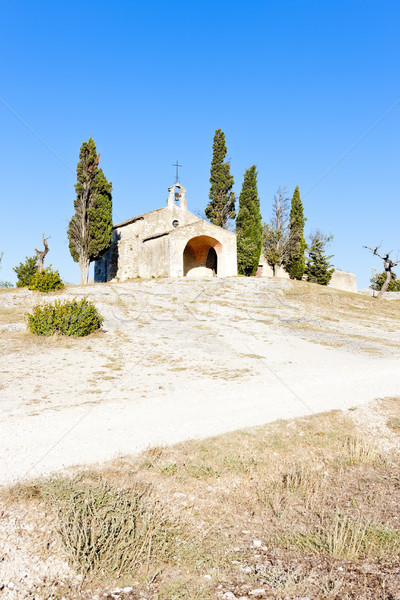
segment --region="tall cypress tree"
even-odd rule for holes
[[[235,195],[232,189],[234,183],[234,179],[230,172],[230,166],[229,162],[225,162],[227,151],[225,140],[225,133],[220,129],[216,129],[213,142],[213,154],[210,175],[210,188],[209,197],[210,201],[205,210],[206,217],[216,226],[226,227],[230,219],[234,219],[236,215],[235,208]]]
[[[77,183],[75,187],[77,195],[74,202],[75,212],[69,223],[68,234],[70,252],[74,261],[79,263],[81,271],[81,284],[87,284],[89,265],[91,261],[98,260],[111,245],[112,241],[112,185],[106,178],[102,170],[98,168],[100,156],[97,152],[94,140],[90,137],[89,141],[82,144],[79,156],[80,160],[77,165]]]
[[[259,262],[262,245],[263,232],[260,209],[260,201],[258,195],[256,166],[254,165],[246,170],[241,192],[239,198],[239,208],[236,222],[238,270],[239,274],[250,276],[255,274]]]
[[[304,227],[306,219],[304,215],[303,207],[300,196],[299,188],[297,185],[292,198],[291,205],[289,226],[290,228],[290,251],[288,259],[286,263],[286,269],[292,279],[296,279],[301,280],[304,274],[305,268],[305,252],[306,244],[304,236]]]

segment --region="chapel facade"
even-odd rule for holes
[[[113,227],[113,242],[109,250],[95,263],[94,274],[95,282],[105,282],[115,279],[122,281],[138,277],[144,278],[161,277],[196,277],[213,276],[224,277],[237,275],[237,259],[236,234],[201,219],[187,210],[186,190],[179,182],[168,188],[168,199],[164,207],[127,220]]]

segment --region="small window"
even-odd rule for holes
[[[174,220],[172,223],[173,227],[175,228],[179,226],[179,222],[178,220]]]

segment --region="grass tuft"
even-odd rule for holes
[[[86,574],[93,573],[113,574],[119,576],[130,573],[136,569],[143,569],[147,574],[155,557],[165,560],[170,556],[178,535],[178,526],[165,516],[160,504],[151,499],[148,490],[135,488],[120,489],[103,482],[93,483],[83,482],[76,479],[60,479],[47,486],[44,493],[57,510],[59,522],[58,530],[64,547],[71,562],[79,572]]]
[[[400,531],[385,525],[366,522],[362,519],[339,513],[336,513],[332,516],[323,516],[320,524],[315,530],[296,533],[288,536],[277,535],[278,542],[284,547],[291,550],[295,549],[308,553],[325,553],[335,558],[356,559],[368,556],[390,560],[398,556],[400,549]]]
[[[391,429],[397,433],[400,433],[400,417],[390,417],[387,421],[387,426]]]
[[[312,479],[312,472],[308,464],[302,463],[295,463],[292,467],[283,474],[282,480],[284,488],[290,490],[305,489],[311,485]]]
[[[375,444],[363,438],[348,436],[345,440],[342,453],[340,459],[346,464],[357,466],[364,465],[374,465],[380,462],[380,458]]]

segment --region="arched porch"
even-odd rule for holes
[[[205,235],[202,235],[194,237],[188,241],[183,252],[183,275],[191,277],[211,276],[218,273],[218,262],[222,252],[222,244],[215,238]]]

